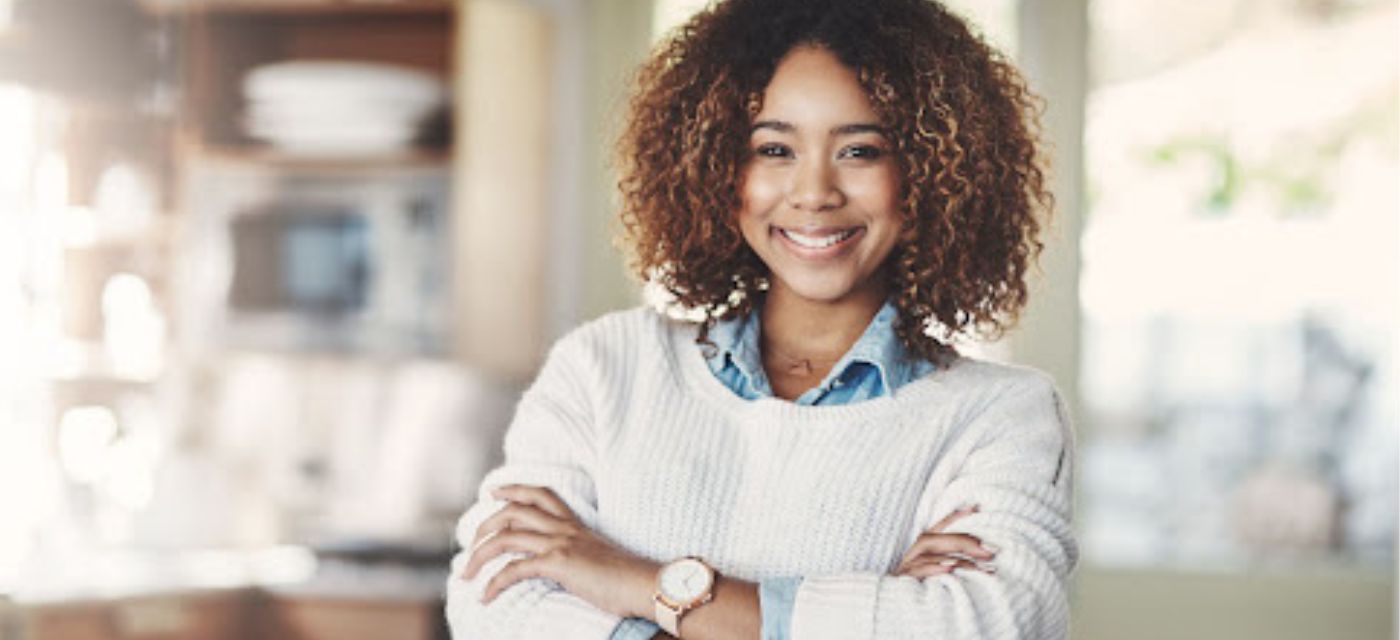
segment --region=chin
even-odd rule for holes
[[[817,279],[800,279],[785,280],[786,288],[798,297],[808,301],[832,304],[851,298],[857,291],[856,283],[845,281],[833,281],[827,278]]]

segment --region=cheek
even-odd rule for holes
[[[766,216],[750,207],[746,201],[746,206],[738,212],[738,224],[740,233],[746,244],[757,250],[762,237],[767,233],[768,226]]]
[[[869,174],[860,176],[848,189],[848,195],[859,199],[866,209],[874,211],[893,211],[899,209],[900,181],[892,167],[886,170],[874,171]]]
[[[757,215],[766,216],[782,198],[783,192],[781,182],[778,177],[769,172],[751,169],[745,175],[740,190],[744,211],[751,215]]]

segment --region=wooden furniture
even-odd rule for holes
[[[238,589],[222,591],[190,592],[75,601],[17,607],[10,627],[22,640],[446,640],[447,634],[441,599],[355,598],[275,593],[252,589]]]
[[[182,117],[179,158],[197,162],[206,153],[270,164],[293,162],[293,158],[282,157],[242,133],[243,108],[242,81],[246,73],[260,65],[294,59],[341,60],[385,63],[415,68],[434,74],[450,86],[454,79],[456,3],[449,0],[396,0],[373,2],[290,0],[145,0],[144,5],[157,14],[176,18],[183,32]],[[413,153],[353,158],[362,164],[378,163],[393,167],[406,160],[421,162],[429,158],[445,164],[450,161],[450,138],[444,129],[418,146]]]
[[[448,640],[442,600],[417,601],[411,600],[361,599],[304,595],[279,594],[264,597],[258,619],[262,625],[256,637],[284,640]]]
[[[275,173],[342,175],[348,180],[406,168],[443,170],[451,184],[451,284],[452,318],[450,355],[476,369],[505,379],[530,379],[550,343],[550,260],[560,258],[559,244],[578,240],[554,237],[553,211],[562,186],[555,183],[558,170],[557,54],[561,28],[556,10],[521,0],[138,0],[152,17],[179,26],[180,103],[172,163],[181,174],[193,167],[232,162]],[[242,74],[263,63],[295,58],[350,59],[409,65],[437,75],[448,82],[454,103],[431,133],[411,150],[372,156],[297,158],[245,136],[240,126],[244,108],[240,88]],[[185,193],[175,199],[188,203],[200,194]]]
[[[143,596],[105,600],[85,600],[18,607],[19,637],[25,640],[238,640],[251,637],[254,601],[249,591],[239,590]]]

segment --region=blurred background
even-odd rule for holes
[[[0,639],[442,638],[440,607],[453,523],[499,455],[501,430],[552,340],[580,322],[642,300],[614,247],[616,199],[609,155],[632,71],[654,42],[704,3],[676,0],[0,0]],[[1051,371],[1075,406],[1080,449],[1077,521],[1084,554],[1073,591],[1074,638],[1395,638],[1400,412],[1400,4],[1393,0],[1219,0],[1199,4],[1134,0],[956,0],[948,3],[1019,63],[1048,103],[1043,123],[1053,146],[1058,210],[1026,320],[1008,339],[966,350]]]

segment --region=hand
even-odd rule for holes
[[[510,503],[480,525],[473,541],[473,552],[464,571],[464,577],[471,579],[491,560],[506,552],[522,553],[528,556],[508,562],[487,584],[481,601],[488,603],[513,584],[528,578],[546,578],[559,583],[564,589],[603,610],[624,617],[650,617],[655,578],[660,566],[623,550],[584,526],[556,494],[547,488],[513,485],[492,490],[492,496]]]
[[[956,510],[936,524],[918,538],[904,556],[893,575],[905,575],[921,578],[948,573],[958,568],[979,570],[989,573],[995,573],[996,569],[989,561],[995,557],[996,548],[982,544],[980,539],[969,534],[941,533],[957,519],[979,512],[979,507],[974,505]]]

